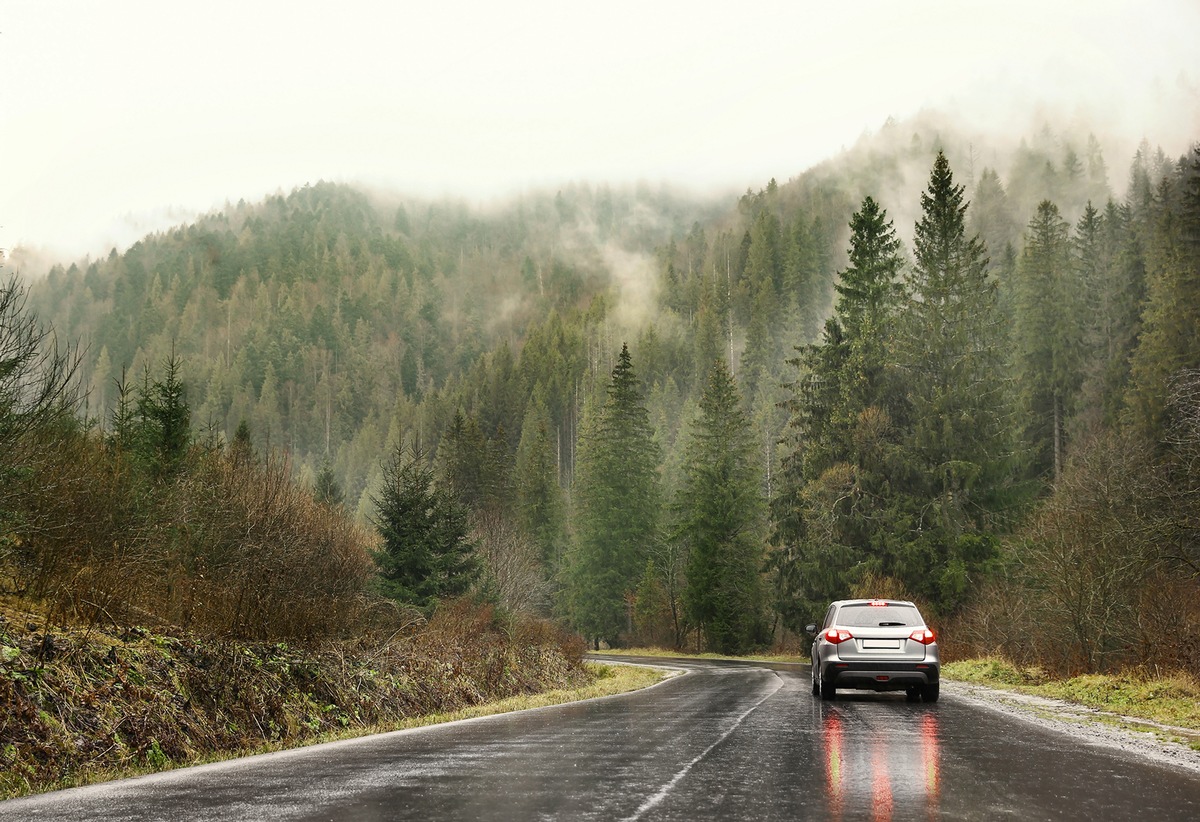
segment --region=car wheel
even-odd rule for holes
[[[836,696],[836,689],[832,682],[827,682],[822,679],[820,683],[820,695],[823,700],[834,700]]]
[[[938,701],[940,689],[940,681],[934,683],[926,684],[921,686],[921,697],[924,702],[929,703],[934,703]]]

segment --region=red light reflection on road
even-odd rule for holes
[[[840,712],[832,710],[822,716],[822,738],[824,749],[824,766],[829,819],[840,820],[845,816],[871,819],[875,822],[890,822],[894,817],[909,818],[923,806],[929,819],[937,818],[940,801],[940,736],[936,714],[932,712],[896,716],[898,733],[881,733],[878,728],[866,733],[858,733],[859,724],[849,725]]]
[[[888,756],[889,752],[887,742],[877,737],[871,740],[871,757],[872,787],[871,791],[872,815],[873,822],[891,822],[894,807],[894,800],[891,783],[891,766]]]
[[[840,820],[842,814],[844,783],[844,743],[842,721],[837,713],[826,715],[823,726],[823,733],[826,756],[825,771],[827,782],[827,794],[830,804],[830,812],[833,819]]]
[[[939,804],[940,794],[940,744],[938,722],[935,713],[926,713],[921,718],[920,729],[926,800],[930,818],[935,816]]]

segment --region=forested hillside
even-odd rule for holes
[[[1145,144],[1112,173],[1096,139],[1041,131],[1013,149],[974,143],[944,128],[891,123],[839,157],[794,178],[716,205],[659,190],[574,187],[488,209],[409,202],[326,183],[229,209],[92,262],[57,268],[32,287],[31,305],[65,337],[84,340],[88,412],[108,429],[125,386],[154,383],[175,352],[196,438],[229,443],[243,424],[257,450],[289,452],[304,483],[320,483],[365,520],[379,519],[380,489],[428,465],[435,484],[465,508],[483,589],[505,604],[565,616],[592,641],[693,642],[736,652],[798,628],[829,598],[853,591],[915,596],[968,647],[1021,653],[1047,624],[1072,625],[1072,644],[1048,662],[1070,668],[1197,659],[1197,403],[1200,365],[1200,150],[1175,159]],[[1167,630],[1187,635],[1175,650],[1142,651],[1129,638]]]

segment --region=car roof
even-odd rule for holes
[[[888,606],[907,606],[916,607],[913,601],[885,599],[849,599],[835,601],[831,604],[836,606],[855,605],[868,605],[873,602],[879,603],[881,602]]]

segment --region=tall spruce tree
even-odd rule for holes
[[[989,270],[1003,277],[1003,253],[1005,249],[1014,246],[1020,235],[1020,222],[1013,214],[1007,193],[996,171],[990,168],[984,168],[975,189],[970,214],[970,230],[978,234],[992,255],[989,264]]]
[[[1167,407],[1168,384],[1183,372],[1200,368],[1200,144],[1196,145],[1188,157],[1181,159],[1177,173],[1163,178],[1158,197],[1147,206],[1146,299],[1143,314],[1144,329],[1131,361],[1132,383],[1127,400],[1135,423],[1146,436],[1159,441],[1171,423]]]
[[[710,649],[722,653],[740,653],[765,640],[765,601],[762,575],[766,529],[766,502],[760,480],[761,470],[750,422],[743,410],[738,390],[723,359],[714,361],[701,396],[699,413],[685,449],[684,482],[676,501],[677,535],[688,551],[684,604],[690,621],[701,628]]]
[[[614,643],[630,628],[625,596],[634,591],[659,538],[662,502],[658,470],[660,457],[628,346],[624,344],[612,373],[604,404],[582,433],[577,466],[575,531],[577,536],[569,577],[570,609],[578,629],[597,646],[602,639]]]
[[[1083,380],[1080,391],[1080,409],[1076,427],[1084,432],[1097,430],[1105,421],[1108,389],[1106,385],[1111,354],[1116,349],[1118,305],[1120,300],[1115,246],[1110,243],[1113,227],[1108,224],[1108,215],[1112,214],[1114,220],[1118,220],[1116,205],[1109,201],[1109,209],[1101,213],[1090,201],[1075,226],[1071,242],[1079,280],[1082,285],[1081,313],[1083,318],[1082,359]]]
[[[1084,415],[1080,421],[1086,427],[1115,426],[1125,408],[1124,399],[1129,380],[1131,354],[1137,343],[1141,327],[1142,306],[1145,296],[1145,265],[1140,235],[1131,229],[1131,209],[1109,200],[1101,216],[1091,217],[1086,211],[1076,228],[1076,252],[1082,275],[1086,282],[1085,373],[1081,402]]]
[[[785,458],[781,491],[772,502],[775,509],[777,550],[771,558],[776,572],[776,606],[790,623],[803,622],[817,602],[844,595],[855,576],[870,564],[880,571],[887,540],[879,535],[886,528],[890,477],[886,459],[896,431],[891,423],[896,398],[886,378],[894,326],[903,292],[899,277],[903,262],[899,241],[884,209],[868,196],[850,222],[849,266],[839,274],[835,315],[828,320],[821,343],[804,348],[794,363],[803,373],[786,404],[791,414],[791,454]]]
[[[1083,319],[1081,310],[1084,293],[1071,252],[1068,223],[1060,218],[1058,207],[1046,199],[1040,203],[1036,214],[1029,224],[1023,253],[1013,282],[1015,314],[1013,349],[1025,447],[1029,450],[1032,471],[1035,476],[1050,475],[1056,480],[1060,477],[1065,457],[1067,420],[1074,415],[1082,378]]]
[[[987,255],[980,238],[965,235],[963,187],[955,184],[945,155],[939,151],[921,200],[922,216],[914,231],[914,263],[908,283],[911,294],[897,339],[897,365],[908,411],[901,444],[904,465],[896,474],[910,498],[909,512],[913,520],[898,552],[897,575],[943,610],[953,610],[963,601],[973,570],[992,556],[995,542],[983,529],[1010,483],[1011,447],[1001,347],[1003,342],[995,283],[987,277]]]
[[[559,481],[558,461],[556,454],[557,440],[550,428],[549,414],[541,401],[535,401],[527,408],[516,458],[514,483],[518,518],[524,528],[537,544],[543,568],[549,575],[560,570],[565,537],[565,500]]]
[[[871,197],[867,197],[850,221],[851,235],[848,267],[840,273],[837,288],[836,316],[844,329],[849,358],[847,373],[842,388],[842,408],[839,416],[851,426],[866,407],[886,407],[884,375],[893,328],[903,290],[899,277],[904,261],[900,251],[900,242],[886,212]]]
[[[741,301],[747,309],[746,321],[747,329],[746,345],[741,358],[741,377],[745,389],[747,403],[753,398],[760,384],[768,379],[775,366],[776,355],[773,333],[782,314],[781,290],[784,267],[780,225],[777,217],[765,208],[757,216],[750,232],[751,241],[747,251],[747,260],[741,287],[746,293]]]

